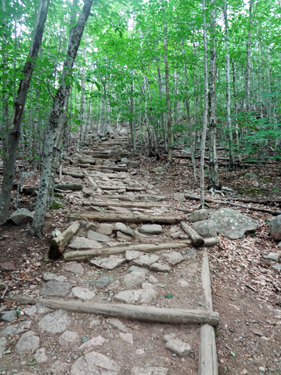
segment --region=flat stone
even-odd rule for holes
[[[165,343],[176,338],[175,335],[176,334],[171,333],[167,333],[169,334],[165,334],[163,337],[163,340]]]
[[[159,256],[155,254],[146,254],[144,255],[143,255],[138,258],[133,260],[133,263],[139,266],[148,266],[148,267],[159,260]]]
[[[118,222],[115,224],[114,231],[119,231],[132,237],[136,236],[135,235],[134,231],[132,229],[121,222]]]
[[[24,311],[25,315],[29,316],[33,316],[37,313],[37,309],[35,305],[31,306],[30,306],[26,308],[25,309]]]
[[[155,284],[159,282],[158,281],[157,278],[152,275],[150,275],[148,279],[148,282],[151,283]]]
[[[94,240],[100,242],[106,242],[110,241],[110,237],[109,237],[106,235],[90,230],[87,232],[87,236],[90,240]]]
[[[72,346],[72,344],[79,341],[79,335],[78,333],[74,331],[67,330],[59,337],[58,341],[61,346],[66,347]]]
[[[217,231],[218,231],[215,220],[210,219],[212,220],[208,220],[198,221],[194,223],[192,223],[192,225],[194,229],[198,234],[204,238],[209,238],[218,236],[217,235]]]
[[[125,255],[126,260],[131,261],[131,260],[139,258],[142,255],[144,255],[144,253],[140,251],[127,251],[126,250]]]
[[[54,274],[49,272],[47,272],[43,274],[43,280],[46,281],[52,281],[63,282],[67,281],[67,278],[65,276],[59,275]]]
[[[73,296],[83,300],[89,301],[89,300],[93,299],[96,294],[95,292],[88,289],[88,288],[79,287],[75,287],[71,289],[73,290],[71,291]]]
[[[51,313],[47,315],[40,320],[38,325],[41,330],[46,331],[50,333],[60,333],[65,331],[70,324],[70,320],[67,314],[61,310],[58,310],[53,313]]]
[[[164,252],[161,256],[161,259],[174,266],[180,263],[185,259],[179,252],[174,251],[170,251],[165,253]]]
[[[133,368],[132,369],[132,375],[168,375],[169,368],[157,367],[144,367],[146,368],[140,367],[135,367]]]
[[[58,361],[55,361],[51,368],[51,373],[54,375],[60,375],[69,374],[69,364],[67,363],[62,362],[61,360],[56,360]]]
[[[130,333],[119,333],[119,336],[125,341],[132,345],[133,345],[133,335]]]
[[[189,249],[188,249],[185,255],[186,258],[189,259],[196,259],[197,257],[197,251],[193,248]]]
[[[281,256],[281,254],[279,253],[269,253],[268,255],[264,255],[263,258],[265,259],[272,260],[276,262],[278,262]]]
[[[127,332],[127,328],[120,320],[113,318],[109,320],[108,324],[114,328],[115,328],[123,332]]]
[[[124,290],[126,291],[122,291],[116,294],[114,298],[117,302],[118,301],[129,303],[134,303],[138,300],[140,296],[143,292],[143,290]]]
[[[89,348],[93,346],[101,346],[106,341],[103,337],[99,335],[99,336],[93,338],[87,341],[80,346],[79,349],[85,349]]]
[[[158,263],[153,263],[149,268],[154,271],[161,272],[168,272],[172,269],[166,264],[162,264],[164,263],[156,262]]]
[[[48,357],[46,355],[46,350],[45,348],[41,348],[37,350],[34,356],[35,359],[37,363],[42,364],[40,363],[44,363],[48,361]]]
[[[189,287],[189,283],[186,281],[181,279],[177,281],[177,283],[180,287],[184,288],[188,288]]]
[[[208,210],[206,209],[200,209],[202,210],[197,210],[193,211],[189,216],[188,214],[187,221],[191,223],[193,223],[194,222],[206,220],[208,216]]]
[[[15,347],[15,351],[18,353],[31,352],[35,350],[39,347],[39,344],[40,340],[38,336],[36,336],[35,332],[31,331],[27,331],[29,332],[25,332],[21,337]]]
[[[191,350],[191,346],[187,343],[175,338],[176,339],[172,339],[166,342],[165,347],[166,349],[172,353],[174,353],[180,357],[185,357],[189,355]]]
[[[74,262],[70,262],[72,263],[69,263],[63,266],[63,268],[64,270],[78,274],[82,274],[84,273],[84,269],[83,267],[80,263]]]
[[[83,237],[76,237],[71,243],[69,246],[71,248],[79,250],[85,249],[100,248],[101,248],[101,246],[97,241],[91,240],[87,238]]]
[[[71,284],[70,283],[66,283],[54,281],[48,281],[41,289],[40,294],[44,296],[65,296],[69,293],[71,288]]]
[[[124,282],[127,288],[132,288],[143,283],[144,282],[146,278],[144,273],[142,272],[134,272],[127,274],[124,278]]]
[[[269,231],[272,238],[276,240],[281,240],[281,215],[279,215],[270,221],[269,226]]]
[[[12,310],[10,311],[6,311],[0,312],[1,321],[2,320],[7,322],[11,322],[13,321],[17,318],[17,314],[16,310]]]
[[[10,218],[16,225],[21,225],[30,222],[32,222],[34,214],[35,213],[31,213],[28,209],[24,208],[21,208],[13,212]]]
[[[6,343],[6,339],[3,337],[1,337],[0,340],[0,357],[1,359],[4,351],[5,351]]]
[[[32,321],[25,321],[18,324],[12,325],[7,326],[5,329],[0,332],[0,337],[2,337],[15,336],[23,332],[25,332],[29,329],[30,329]]]
[[[77,359],[71,368],[70,374],[73,375],[118,375],[121,369],[119,365],[113,360],[107,356],[97,352],[93,351]]]
[[[4,262],[0,263],[0,270],[4,272],[16,271],[16,267],[14,263],[12,262]]]
[[[99,227],[98,232],[105,235],[111,235],[113,232],[114,226],[111,224],[102,223]]]
[[[139,230],[141,233],[152,234],[161,234],[163,231],[161,225],[157,224],[145,224],[141,226]]]
[[[51,310],[52,309],[48,308],[45,306],[39,303],[38,303],[34,306],[36,306],[37,312],[39,314],[44,314],[50,312]]]
[[[143,272],[145,275],[148,271],[148,270],[144,268],[132,265],[132,266],[129,267],[127,271],[128,273],[133,272]]]
[[[232,209],[228,208],[222,208],[217,211],[213,212],[209,215],[209,218],[215,221],[217,229],[222,235],[230,238],[231,239],[237,239],[242,237],[245,233],[245,232],[257,230],[258,226],[258,222],[250,217]],[[280,217],[281,220],[281,214]]]
[[[110,276],[103,276],[98,279],[93,281],[92,284],[100,287],[104,287],[110,284],[114,281],[112,277]]]
[[[122,241],[131,241],[132,237],[129,235],[123,233],[119,231],[118,230],[116,234],[117,240]]]
[[[159,293],[158,290],[155,289],[154,285],[153,285],[149,283],[143,283],[142,286],[144,290],[143,291],[139,299],[140,303],[149,303],[156,299]]]
[[[95,265],[98,267],[106,269],[111,270],[119,266],[125,262],[126,260],[125,258],[121,258],[116,256],[111,256],[107,258],[103,258],[99,260],[93,259],[90,262],[90,263]]]
[[[182,202],[181,203],[186,201],[185,194],[183,193],[178,192],[173,195],[174,200],[177,200],[178,202]]]

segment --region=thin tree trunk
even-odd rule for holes
[[[250,111],[250,78],[251,58],[251,41],[252,21],[253,23],[252,16],[253,0],[250,0],[249,5],[249,28],[248,32],[247,49],[247,56],[246,75],[246,110],[249,111]]]
[[[70,87],[65,83],[67,75],[71,74],[84,29],[92,7],[93,0],[85,0],[83,8],[79,16],[77,24],[71,29],[68,42],[67,55],[64,61],[63,72],[61,83],[56,93],[50,115],[45,139],[40,184],[36,202],[35,213],[31,229],[32,233],[40,237],[44,221],[45,214],[48,195],[48,190],[50,183],[50,177],[52,166],[52,156],[57,140],[60,136],[58,132],[62,119],[65,115],[64,111],[65,103]]]
[[[7,141],[6,136],[8,134],[9,122],[9,116],[8,93],[8,86],[7,88],[8,82],[8,68],[7,41],[7,36],[5,31],[7,27],[6,22],[7,22],[5,17],[3,17],[2,22],[3,31],[2,36],[2,55],[3,75],[4,77],[2,83],[2,90],[3,94],[2,97],[3,109],[2,134],[2,142],[3,152],[6,152]],[[2,0],[2,11],[4,15],[6,11],[6,7],[5,0]]]
[[[130,123],[131,141],[131,145],[134,153],[136,150],[136,138],[135,119],[135,109],[134,90],[134,72],[132,72],[132,76],[133,78],[131,86],[130,107]]]
[[[30,82],[41,43],[48,11],[50,0],[40,0],[38,12],[31,46],[28,59],[25,64],[23,71],[24,78],[21,80],[17,96],[15,100],[14,110],[12,122],[8,136],[7,152],[4,158],[2,188],[0,194],[0,224],[3,224],[7,220],[9,212],[9,206],[11,195],[11,191],[14,180],[15,173],[16,153],[21,133],[21,122]]]
[[[166,153],[167,151],[167,142],[165,125],[164,118],[164,114],[162,108],[162,101],[163,97],[162,90],[163,92],[162,86],[162,82],[160,70],[159,65],[157,67],[158,79],[159,91],[159,95],[161,103],[161,123],[164,146],[164,149]]]

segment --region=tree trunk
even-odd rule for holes
[[[34,219],[33,220],[31,229],[32,233],[40,237],[43,225],[47,201],[47,196],[52,166],[52,156],[57,140],[59,136],[58,129],[64,115],[65,100],[69,89],[69,85],[66,85],[66,79],[71,73],[86,23],[92,6],[93,0],[85,0],[84,5],[79,17],[77,24],[72,28],[70,32],[67,53],[67,55],[64,61],[63,74],[60,86],[57,91],[50,114],[44,145],[42,168],[39,190],[36,203]]]
[[[3,169],[4,170],[3,177],[2,188],[0,194],[0,225],[4,223],[7,220],[9,212],[9,206],[11,195],[11,191],[14,180],[17,149],[21,133],[21,122],[27,95],[35,64],[35,61],[37,57],[41,43],[48,11],[50,0],[40,0],[38,12],[31,46],[28,59],[25,64],[23,71],[24,78],[20,81],[18,92],[15,101],[13,117],[12,122],[8,136],[7,152],[4,158]]]
[[[9,114],[8,95],[7,91],[8,91],[8,67],[7,40],[7,36],[5,31],[7,27],[6,23],[6,19],[7,18],[3,17],[2,22],[3,31],[2,36],[2,56],[3,74],[2,89],[3,93],[2,97],[3,109],[3,116],[2,125],[0,129],[2,132],[1,138],[2,137],[3,152],[6,152],[6,140],[7,142],[6,135],[8,134],[9,122]],[[5,0],[2,0],[2,11],[4,15],[6,11],[6,7]]]
[[[249,28],[248,32],[247,49],[247,56],[246,75],[246,110],[249,111],[250,111],[250,75],[251,55],[251,39],[252,21],[253,23],[252,16],[253,0],[250,0],[249,5]]]

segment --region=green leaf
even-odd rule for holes
[[[165,298],[171,299],[173,296],[171,294],[167,294],[166,296],[165,294]]]
[[[234,358],[236,356],[235,352],[231,351],[231,354]]]

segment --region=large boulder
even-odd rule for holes
[[[240,238],[247,232],[251,231],[255,231],[258,227],[258,222],[250,217],[230,208],[222,208],[212,213],[208,216],[216,223],[217,229],[222,235],[231,239],[236,239]]]
[[[204,238],[209,238],[218,236],[217,235],[217,227],[215,221],[211,220],[204,220],[193,223],[192,225],[197,233]]]
[[[13,212],[11,216],[11,220],[17,225],[19,225],[27,223],[32,221],[34,213],[31,213],[28,209],[24,208],[22,208]]]
[[[270,235],[271,235],[273,239],[277,240],[281,240],[281,215],[276,216],[274,219],[270,221],[269,228]]]
[[[187,218],[187,221],[191,223],[195,223],[194,222],[206,220],[208,216],[208,210],[206,209],[199,209],[201,210],[196,210],[191,213]]]

